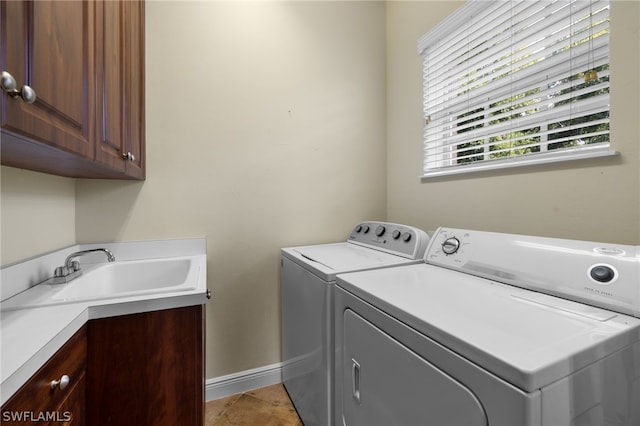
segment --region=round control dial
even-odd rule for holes
[[[398,230],[394,230],[396,231],[393,231],[392,236],[394,240],[396,240],[400,238],[401,234],[402,233]]]
[[[591,278],[597,282],[605,284],[613,281],[616,276],[615,270],[611,267],[607,265],[595,265],[590,269],[589,274]]]
[[[376,229],[375,232],[376,236],[380,237],[381,236],[385,233],[386,230],[384,226],[383,225],[379,225]]]
[[[413,235],[409,232],[405,232],[402,236],[403,241],[405,242],[409,242],[411,240],[412,236]]]
[[[449,255],[453,254],[457,252],[460,246],[460,242],[457,238],[453,237],[446,239],[442,244],[442,250],[445,254]]]

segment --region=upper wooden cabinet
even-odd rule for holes
[[[108,167],[136,178],[144,178],[144,144],[140,143],[144,138],[144,61],[140,56],[143,49],[144,10],[141,2],[124,1],[120,2],[104,1],[95,4],[96,10],[96,72],[98,89],[97,94],[97,113],[96,160]]]
[[[13,96],[4,89],[1,99],[0,123],[2,128],[1,163],[5,165],[72,177],[138,179],[145,178],[144,86],[144,1],[107,1],[14,1],[0,3],[0,68],[14,77],[18,91],[24,85],[31,87],[37,95],[35,102],[27,103],[19,96]]]
[[[19,87],[25,84],[36,90],[37,98],[33,104],[26,103],[19,97],[12,98],[5,93],[2,98],[2,129],[11,132],[40,141],[67,151],[88,157],[93,154],[92,137],[95,115],[95,97],[94,93],[95,79],[93,66],[94,40],[92,23],[94,12],[94,2],[1,2],[2,51],[2,70],[11,73]],[[5,154],[3,146],[2,154],[4,160]]]

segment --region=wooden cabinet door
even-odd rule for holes
[[[87,389],[87,424],[94,426],[107,425],[203,425],[204,410],[204,305],[194,306],[92,320],[88,324]]]
[[[96,63],[97,87],[97,120],[96,160],[124,173],[125,167],[125,162],[122,156],[125,135],[124,120],[125,71],[123,23],[124,2],[118,1],[101,1],[96,4],[96,23],[97,45]]]
[[[45,143],[65,151],[79,154],[85,157],[93,157],[93,134],[95,112],[93,54],[93,2],[81,1],[2,1],[0,7],[0,29],[1,33],[0,66],[14,77],[19,88],[25,84],[33,88],[38,96],[33,104],[24,103],[19,97],[13,98],[5,94],[1,95],[1,126],[4,132]],[[32,146],[25,142],[23,146],[13,147],[14,151],[24,150],[26,156]]]
[[[62,424],[85,425],[86,403],[85,398],[86,386],[85,377],[87,342],[86,327],[83,327],[38,370],[2,407],[2,420],[11,420],[11,424],[33,424],[47,418],[53,424]],[[61,389],[57,386],[52,387],[51,382],[60,379],[64,374],[70,378],[67,388]]]
[[[125,124],[127,133],[123,151],[132,153],[133,158],[126,162],[126,174],[131,177],[139,179],[145,179],[145,160],[146,156],[145,147],[145,33],[145,18],[144,1],[125,1],[125,17],[124,26],[125,30],[126,72],[127,76],[125,98]]]
[[[0,125],[2,129],[1,164],[69,177],[135,179],[145,179],[144,80],[144,0],[97,1],[5,1],[0,3],[0,69],[9,73],[15,78],[18,88],[26,84],[35,90],[37,98],[32,105],[3,93],[0,97]]]
[[[144,47],[143,43],[144,19],[144,3],[140,1],[102,1],[96,3],[96,18],[97,47],[96,64],[98,88],[97,97],[98,130],[96,144],[96,160],[112,169],[136,178],[144,178],[143,162],[144,158]]]

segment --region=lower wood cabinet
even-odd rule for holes
[[[204,306],[197,306],[107,318],[88,322],[87,393],[87,425],[202,425],[204,412],[204,371],[203,367],[204,353],[203,339],[204,333]]]
[[[51,424],[88,425],[202,425],[204,420],[204,305],[195,306],[91,320],[79,331],[24,385],[2,407],[2,422],[13,424],[32,424],[38,415],[49,415]],[[64,389],[52,381],[61,379],[66,374],[70,380]]]
[[[2,407],[1,423],[21,425],[34,424],[85,425],[86,385],[85,378],[87,347],[87,333],[86,326],[81,329],[40,368]]]

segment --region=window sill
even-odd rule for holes
[[[484,171],[498,170],[518,167],[569,161],[595,158],[615,156],[619,155],[619,152],[609,150],[608,144],[605,146],[600,146],[592,148],[581,148],[559,153],[537,154],[529,156],[479,162],[467,165],[446,167],[428,170],[421,176],[421,181],[425,182],[433,178],[479,172]]]

